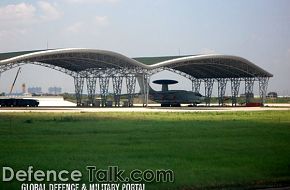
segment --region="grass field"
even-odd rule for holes
[[[16,169],[26,169],[30,165],[37,169],[46,170],[52,169],[57,170],[63,169],[72,170],[77,169],[86,174],[85,166],[92,165],[102,168],[106,168],[110,165],[116,165],[123,169],[130,170],[137,168],[142,170],[149,169],[173,169],[175,176],[175,183],[146,183],[146,190],[154,189],[221,188],[257,187],[278,184],[290,183],[290,111],[264,111],[262,112],[237,112],[183,113],[0,113],[0,156],[1,176],[0,189],[20,189],[19,182],[2,183],[2,166],[9,166]]]

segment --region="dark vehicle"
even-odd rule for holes
[[[0,99],[0,106],[3,107],[38,107],[39,103],[37,100],[31,99],[19,99],[11,98],[9,99]]]

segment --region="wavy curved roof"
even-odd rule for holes
[[[17,52],[0,54],[0,67],[4,67],[7,65],[22,63],[32,63],[37,62],[59,67],[72,71],[77,72],[93,68],[115,68],[119,69],[124,68],[137,68],[135,67],[151,70],[149,69],[167,68],[174,69],[183,72],[196,78],[233,78],[256,77],[272,77],[273,75],[249,61],[241,57],[225,55],[204,55],[182,56],[160,57],[130,58],[118,53],[110,51],[102,50],[79,48],[69,48],[67,49],[61,49],[27,52]]]

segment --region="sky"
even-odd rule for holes
[[[26,0],[0,0],[0,53],[17,51],[77,47],[110,50],[132,57],[205,54],[210,53],[233,55],[245,58],[275,75],[270,79],[268,91],[276,91],[280,95],[290,95],[290,19],[290,0],[145,0]],[[25,83],[27,87],[41,86],[45,93],[50,86],[61,86],[64,92],[74,92],[73,78],[62,73],[38,66],[29,65],[23,66],[15,87],[15,92],[21,92],[21,84]],[[1,74],[0,83],[0,92],[8,92],[16,74],[17,69],[12,69]],[[177,77],[179,84],[172,87],[172,89],[190,89],[191,85],[188,80],[168,72],[164,72],[152,77],[152,79]],[[160,87],[152,85],[156,89]]]

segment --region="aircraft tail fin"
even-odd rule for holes
[[[153,89],[152,88],[149,83],[148,87],[149,85],[149,94],[150,94],[157,92]]]

